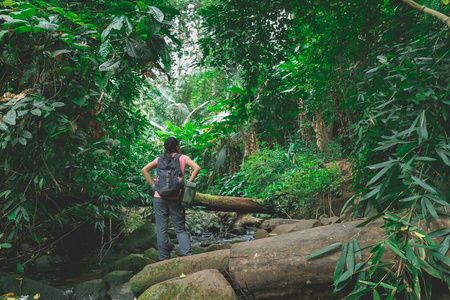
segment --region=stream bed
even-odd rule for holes
[[[27,270],[25,276],[29,278],[46,284],[65,291],[68,295],[72,294],[72,289],[79,284],[83,282],[102,278],[105,274],[101,273],[107,265],[128,255],[130,253],[124,253],[112,248],[104,254],[101,259],[99,249],[93,249],[80,255],[78,259],[73,259],[54,257],[50,268],[36,268],[36,266]],[[224,232],[220,233],[203,232],[197,236],[191,236],[191,245],[204,248],[204,249],[213,244],[236,243],[252,240],[254,231],[249,230],[244,234],[239,235]],[[174,246],[172,253],[176,253],[179,248],[176,239],[172,239]]]

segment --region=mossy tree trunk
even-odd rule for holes
[[[265,211],[263,205],[263,201],[259,199],[255,199],[235,197],[221,196],[205,194],[197,193],[194,199],[193,206],[200,206],[204,207],[209,210],[220,211],[246,212],[261,213]]]

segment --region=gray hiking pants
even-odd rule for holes
[[[189,236],[185,228],[185,209],[181,206],[181,202],[179,200],[158,198],[155,196],[153,204],[155,215],[155,220],[157,232],[157,246],[160,260],[169,259],[170,257],[170,253],[167,230],[168,230],[169,216],[170,216],[173,225],[178,239],[180,251],[182,256],[191,255],[192,253]]]

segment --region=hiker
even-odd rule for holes
[[[150,171],[158,168],[158,161],[160,164],[159,173],[163,165],[167,166],[171,160],[175,162],[184,177],[186,164],[193,170],[188,180],[192,182],[200,171],[200,167],[186,155],[181,154],[180,138],[170,137],[164,141],[164,154],[160,156],[142,168],[142,172],[147,181],[155,190],[153,205],[155,214],[155,220],[157,232],[157,244],[160,260],[165,260],[170,258],[170,254],[167,231],[168,230],[169,214],[175,230],[179,244],[181,255],[185,256],[192,254],[189,236],[185,228],[185,208],[181,205],[182,189],[175,193],[175,196],[161,197],[158,191],[159,182],[155,187],[155,180],[150,176]],[[178,166],[177,159],[179,163]]]

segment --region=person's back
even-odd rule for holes
[[[185,209],[181,206],[182,187],[180,186],[177,194],[177,188],[172,189],[170,195],[163,192],[163,188],[159,183],[155,184],[156,179],[154,181],[149,173],[156,168],[158,168],[158,164],[164,165],[161,169],[165,168],[172,163],[175,157],[175,167],[181,171],[181,180],[185,173],[185,169],[186,165],[193,169],[188,181],[192,182],[195,179],[201,168],[186,155],[181,154],[181,148],[179,144],[180,140],[170,136],[164,143],[165,150],[163,155],[157,158],[142,168],[142,172],[147,181],[153,188],[157,187],[155,190],[153,205],[155,214],[155,220],[157,231],[157,242],[159,255],[161,260],[170,259],[170,253],[167,233],[169,218],[170,216],[176,233],[182,255],[192,255],[189,236],[185,228]],[[166,176],[164,180],[164,187],[167,182],[167,169],[166,172],[160,172]],[[161,191],[161,196],[158,191]]]

